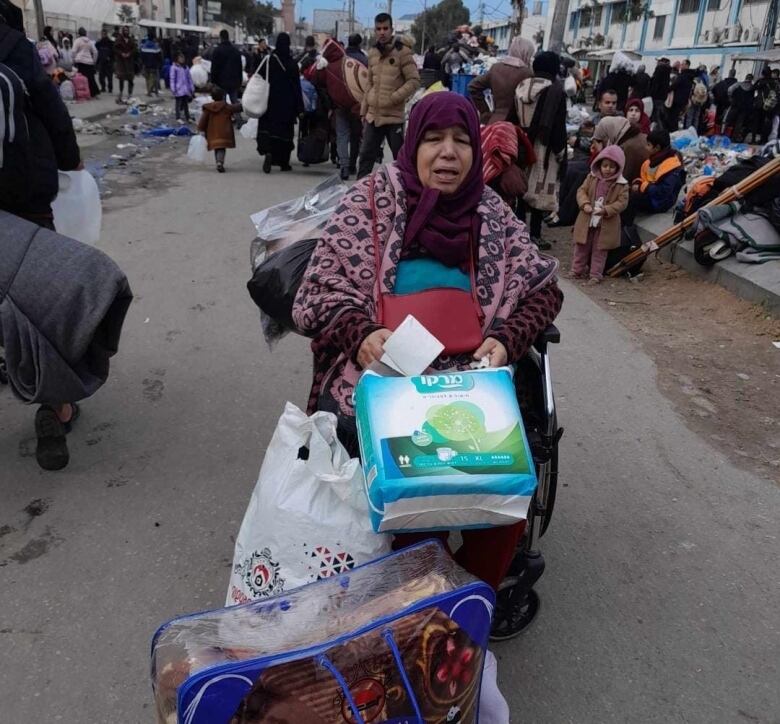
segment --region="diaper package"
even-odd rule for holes
[[[394,532],[474,528],[512,524],[525,519],[537,482],[510,368],[500,368],[409,377],[385,377],[368,370],[358,382],[355,393],[358,433],[373,530]]]

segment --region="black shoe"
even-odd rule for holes
[[[42,469],[52,471],[59,470],[65,468],[69,461],[69,454],[66,439],[66,427],[60,420],[53,408],[47,405],[42,405],[37,411],[35,419],[35,427],[37,440],[36,455],[37,462]]]
[[[350,166],[349,169],[349,174],[352,175],[356,175],[357,171],[357,167],[355,166]]]
[[[222,163],[218,163],[216,168],[219,173],[224,173],[225,171],[224,165]]]
[[[266,155],[263,165],[263,172],[267,174],[270,174],[272,165],[270,155]]]
[[[285,165],[284,164],[281,168],[281,171],[285,172],[289,172],[293,170],[292,166],[289,164]]]
[[[531,241],[536,245],[539,250],[550,250],[552,247],[550,243],[545,241],[539,237],[531,237]]]
[[[344,181],[349,180],[350,174],[349,170],[346,168],[342,168],[340,171],[340,179]]]

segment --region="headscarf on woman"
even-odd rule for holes
[[[508,50],[508,54],[500,59],[500,62],[515,67],[530,67],[536,50],[534,43],[527,39],[520,36],[516,36],[510,45]]]
[[[645,134],[649,133],[651,129],[650,126],[650,119],[645,111],[644,102],[639,98],[631,98],[626,103],[625,110],[626,114],[630,108],[635,107],[640,111],[641,115],[638,124],[641,132]]]
[[[282,32],[277,35],[275,48],[274,49],[274,53],[283,59],[290,58],[291,54],[290,50],[291,46],[291,39],[288,33]]]
[[[473,104],[463,96],[449,92],[428,94],[413,107],[404,143],[399,153],[397,163],[406,192],[408,221],[404,236],[404,248],[418,243],[435,258],[448,266],[460,266],[467,262],[471,240],[476,241],[479,220],[475,211],[483,195],[482,153],[479,120]],[[463,127],[469,136],[473,155],[472,165],[458,190],[453,195],[443,195],[439,190],[423,187],[417,172],[417,150],[427,131],[445,129],[455,126]]]
[[[596,126],[593,135],[593,140],[601,142],[604,145],[618,145],[626,133],[630,129],[631,124],[625,117],[619,116],[609,116],[601,119]]]

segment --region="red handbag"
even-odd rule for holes
[[[483,342],[482,324],[484,316],[476,296],[473,244],[469,254],[470,292],[459,289],[442,287],[409,294],[393,294],[381,292],[379,277],[381,266],[380,245],[376,225],[376,211],[373,181],[369,193],[372,215],[372,228],[377,280],[378,308],[378,322],[393,332],[409,315],[413,316],[444,345],[443,354],[456,355],[475,351]]]

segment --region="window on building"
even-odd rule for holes
[[[664,35],[665,29],[666,16],[655,16],[655,23],[653,37],[654,40],[659,40],[663,39]]]
[[[603,9],[601,5],[595,6],[593,24],[597,27],[601,25],[602,19],[602,11]]]
[[[621,3],[617,3],[612,6],[611,24],[621,24],[626,21],[627,17],[627,5],[626,1]]]
[[[572,13],[571,12],[570,18],[569,29],[571,30],[575,30],[577,26],[577,12],[576,11]]]
[[[701,0],[680,0],[679,14],[688,14],[697,13],[701,4]]]
[[[716,11],[720,9],[721,1],[722,0],[708,0],[707,9],[709,11]]]
[[[542,0],[536,0],[533,5],[533,15],[538,16],[542,15],[543,11],[543,4]]]
[[[592,8],[584,8],[580,10],[580,28],[589,28],[591,24],[592,18]]]

